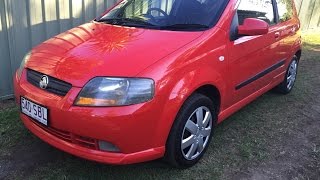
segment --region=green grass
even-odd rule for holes
[[[316,31],[312,32],[309,32],[305,34],[302,35],[302,38],[305,51],[306,50],[318,52],[317,54],[319,57],[320,49],[320,31]],[[320,59],[318,58],[317,58],[318,60]],[[311,53],[314,54],[316,53]]]
[[[253,167],[261,163],[275,158],[285,151],[283,144],[291,144],[288,141],[299,128],[303,126],[303,122],[298,121],[303,115],[302,109],[307,104],[313,101],[314,95],[319,93],[314,88],[313,84],[318,82],[319,78],[315,71],[318,71],[315,65],[319,66],[319,52],[316,51],[320,44],[320,34],[308,34],[303,36],[305,51],[302,57],[303,62],[301,64],[299,77],[297,83],[293,92],[285,96],[270,92],[264,95],[232,116],[217,127],[213,139],[205,156],[197,165],[187,170],[183,170],[171,168],[158,161],[125,166],[113,166],[96,163],[88,161],[63,153],[58,150],[54,150],[58,155],[55,161],[44,162],[32,169],[24,168],[17,172],[12,172],[12,177],[20,179],[25,176],[31,179],[216,179],[227,178],[232,175],[242,172],[245,167]],[[11,156],[11,152],[23,144],[33,144],[41,142],[28,132],[23,126],[18,117],[18,109],[17,107],[0,110],[0,160],[6,156]],[[319,161],[320,157],[320,144],[314,144],[310,149],[310,153],[315,160]],[[21,144],[21,140],[27,141]]]
[[[302,35],[303,41],[305,43],[318,46],[320,45],[320,35],[319,37],[320,32],[316,32],[317,31],[313,32],[309,32],[305,34]]]
[[[18,112],[18,108],[16,107],[12,107],[14,108],[10,108],[3,110],[0,111],[0,152],[1,154],[6,153],[11,153],[7,150],[14,146],[25,133],[25,129],[20,121],[18,121],[19,117]]]

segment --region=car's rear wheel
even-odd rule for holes
[[[298,69],[298,60],[297,56],[294,56],[289,66],[288,67],[286,75],[284,81],[276,87],[276,90],[281,93],[286,94],[290,93],[293,88],[297,77]]]
[[[184,104],[180,110],[177,116],[170,133],[167,141],[165,158],[170,164],[180,168],[186,168],[192,166],[198,162],[206,151],[212,136],[214,125],[216,121],[216,116],[214,104],[211,99],[201,94],[193,94]]]

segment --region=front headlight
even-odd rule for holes
[[[123,106],[136,104],[146,102],[152,99],[154,95],[154,81],[150,79],[136,78],[115,78],[101,77],[97,77],[88,82],[83,89],[82,89],[75,102],[75,105],[82,106]]]
[[[26,63],[27,63],[31,55],[31,52],[30,52],[26,54],[23,59],[18,70],[17,71],[18,77],[20,80],[21,76],[21,75]]]

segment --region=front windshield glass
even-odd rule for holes
[[[154,29],[177,30],[200,30],[207,29],[215,24],[219,19],[224,9],[228,2],[228,0],[124,0],[110,11],[100,18],[97,19],[98,22],[102,22],[110,24],[126,26],[147,28]]]

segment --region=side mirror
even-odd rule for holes
[[[253,18],[246,18],[244,21],[243,25],[239,25],[238,28],[238,34],[241,35],[245,35],[249,36],[260,35],[267,34],[269,31],[269,24],[262,20]]]

